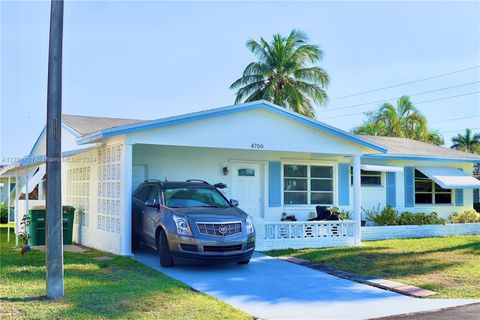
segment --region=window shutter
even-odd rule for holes
[[[408,166],[404,168],[404,181],[405,203],[405,207],[414,207],[414,197],[415,199],[414,191],[415,187],[414,186],[414,167],[412,167]]]
[[[455,205],[458,206],[463,206],[464,204],[464,190],[462,189],[456,189],[455,192]],[[462,171],[464,170],[462,169],[458,169]]]
[[[396,207],[396,173],[394,172],[386,172],[386,204],[392,206],[392,207]]]
[[[281,205],[281,161],[270,161],[269,164],[269,207],[280,207]]]
[[[348,163],[339,163],[338,166],[338,204],[341,206],[345,206],[349,205],[349,200],[350,178],[350,164]]]

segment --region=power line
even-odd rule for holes
[[[464,129],[453,130],[443,131],[443,133],[447,133],[456,132],[463,131],[467,128],[462,128]],[[469,128],[472,130],[479,130],[480,128],[480,127],[475,127],[477,128]]]
[[[472,116],[468,116],[455,118],[446,119],[437,121],[429,122],[433,124],[434,123],[440,123],[452,121],[467,119],[472,118],[480,117],[480,115],[470,115]]]
[[[480,93],[480,91],[473,91],[475,92],[471,92],[463,94],[445,97],[417,102],[414,102],[415,105],[418,104],[426,103],[443,100],[451,99],[459,97],[471,95],[475,94]],[[330,117],[322,119],[323,120],[333,119],[351,116],[356,115],[363,114],[366,112],[360,112],[356,113],[353,113],[340,115],[332,117]]]
[[[459,73],[476,69],[480,67],[480,66],[475,66],[468,68],[459,70],[447,73],[436,75],[429,77],[411,81],[401,83],[385,87],[377,88],[378,89],[369,90],[352,94],[342,96],[335,98],[329,99],[332,101],[346,98],[375,92],[392,88],[403,86],[410,84],[416,83],[433,79],[446,76],[449,75]]]
[[[373,104],[381,103],[392,100],[398,99],[398,97],[394,97],[392,98],[391,98],[379,100],[363,103],[350,105],[338,108],[334,108],[326,110],[321,111],[321,113],[354,108],[356,107]],[[480,83],[480,81],[473,81],[475,82],[471,82],[452,86],[426,91],[421,92],[413,94],[407,94],[409,97],[421,95],[436,92],[442,91],[455,88],[461,87],[478,83]]]

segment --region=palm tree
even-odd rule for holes
[[[408,96],[402,96],[397,101],[396,107],[389,103],[384,103],[375,111],[366,113],[368,120],[351,131],[356,134],[386,136],[399,137],[403,137],[426,142],[438,145],[444,144],[443,136],[437,131],[429,131],[426,118],[413,104]]]
[[[460,133],[455,136],[451,140],[453,144],[452,144],[451,148],[472,153],[480,153],[480,133],[472,134],[472,133],[471,129],[467,128],[466,127],[465,133],[464,135],[460,134]]]
[[[402,96],[397,101],[397,106],[395,107],[389,103],[385,103],[375,112],[371,114],[371,119],[376,123],[383,123],[385,127],[385,136],[406,137],[416,140],[422,140],[422,136],[424,136],[427,130],[426,122],[425,118],[413,105],[408,96]]]
[[[247,48],[257,57],[257,61],[251,62],[245,69],[241,78],[232,83],[230,89],[237,90],[235,103],[248,102],[263,99],[304,115],[311,118],[315,117],[314,104],[320,105],[326,103],[328,98],[324,89],[329,83],[329,77],[326,71],[317,65],[322,59],[323,53],[317,45],[308,44],[306,34],[297,30],[292,30],[287,38],[277,33],[273,36],[273,40],[269,43],[261,37],[259,42],[252,39],[248,40],[246,44]]]

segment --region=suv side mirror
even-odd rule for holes
[[[149,207],[158,208],[159,208],[159,203],[155,200],[157,199],[149,199],[145,201],[145,206]]]
[[[237,207],[239,206],[239,202],[238,201],[234,199],[230,199],[230,202],[232,206]]]

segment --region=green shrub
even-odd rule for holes
[[[6,203],[0,203],[0,223],[7,223],[8,217],[8,209]]]
[[[408,212],[404,212],[400,215],[399,224],[402,225],[419,225],[440,224],[444,224],[446,223],[445,219],[439,218],[437,213],[433,212],[429,214],[423,213],[414,213],[410,212],[406,211]]]
[[[480,222],[480,213],[478,213],[475,209],[471,208],[452,214],[449,218],[449,220],[453,223],[469,223]]]
[[[375,211],[375,206],[372,211],[364,210],[365,211],[367,215],[367,219],[374,222],[377,225],[383,226],[392,225],[398,225],[399,223],[398,211],[392,208],[391,206],[387,205],[380,213],[379,210],[379,205]]]

